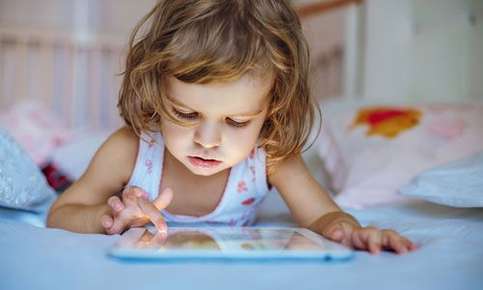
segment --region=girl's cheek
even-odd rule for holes
[[[195,129],[193,128],[181,126],[170,122],[166,122],[162,127],[161,129],[163,137],[165,140],[167,139],[175,142],[178,141],[192,137],[194,133],[193,133]]]
[[[236,130],[230,130],[225,136],[223,145],[231,150],[238,152],[238,154],[244,154],[248,155],[251,150],[256,145],[258,138],[258,131],[252,129],[242,130],[238,129]]]

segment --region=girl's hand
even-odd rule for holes
[[[399,254],[404,254],[417,248],[416,245],[406,238],[400,235],[396,231],[385,229],[380,229],[373,227],[360,227],[348,222],[340,221],[328,226],[323,233],[325,237],[334,241],[356,249],[369,251],[372,254],[377,254],[382,250],[391,250]]]
[[[127,187],[122,193],[122,201],[119,197],[115,196],[110,197],[107,202],[111,209],[111,215],[103,215],[101,218],[101,223],[107,234],[119,234],[128,228],[142,226],[151,221],[160,232],[167,232],[167,225],[161,215],[160,210],[166,208],[172,200],[173,196],[171,189],[165,189],[152,203],[148,199],[148,194],[138,187]]]
[[[140,236],[138,238],[134,245],[138,248],[143,248],[158,249],[164,245],[167,242],[168,236],[167,232],[163,232],[159,231],[158,232],[154,234],[149,231],[150,230],[145,230],[143,234]]]

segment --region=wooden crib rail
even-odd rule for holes
[[[324,0],[318,1],[296,5],[295,6],[297,13],[302,20],[305,18],[325,13],[347,6],[352,5],[357,5],[362,4],[363,0]]]
[[[109,37],[98,37],[94,39],[80,39],[71,33],[65,33],[22,29],[2,28],[0,32],[0,111],[24,100],[35,100],[41,103],[62,119],[66,126],[71,128],[102,129],[110,129],[119,125],[120,121],[117,110],[115,106],[120,79],[118,75],[121,71],[122,61],[122,56],[125,52],[123,42]]]

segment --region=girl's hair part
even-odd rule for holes
[[[297,14],[286,0],[162,0],[136,25],[130,37],[127,57],[119,96],[118,107],[125,122],[140,137],[142,131],[160,131],[161,115],[175,121],[176,119],[166,105],[167,101],[166,87],[168,77],[172,76],[183,82],[203,84],[236,80],[246,74],[251,74],[261,77],[272,76],[273,84],[268,97],[270,102],[267,117],[260,133],[260,146],[264,148],[267,154],[269,166],[294,154],[299,154],[307,143],[317,112],[320,116],[320,110],[311,97],[308,85],[309,51]]]

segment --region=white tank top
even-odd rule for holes
[[[247,159],[243,160],[231,168],[226,186],[223,194],[217,206],[211,213],[198,217],[172,214],[165,210],[160,211],[169,224],[184,224],[205,223],[209,225],[218,225],[243,226],[253,224],[256,218],[256,208],[263,200],[269,190],[266,177],[266,156],[263,148],[254,148]],[[148,133],[142,133],[139,143],[139,148],[136,162],[134,170],[128,183],[128,186],[138,186],[148,193],[150,200],[154,200],[158,195],[162,176],[164,153],[165,148],[162,136],[159,132],[152,132]]]

